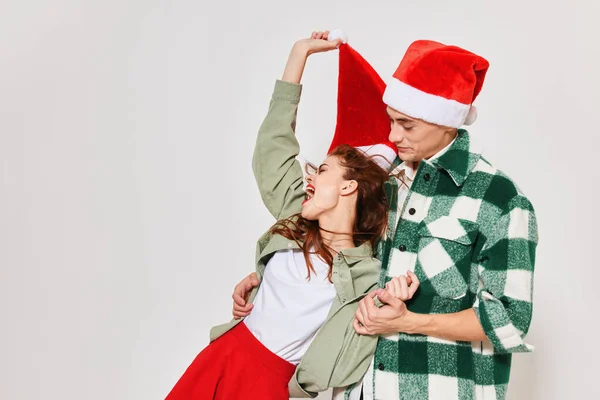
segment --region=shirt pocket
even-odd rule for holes
[[[474,244],[479,231],[478,224],[471,221],[448,216],[443,216],[436,219],[422,221],[418,229],[419,242],[415,272],[421,282],[420,290],[426,293],[452,299],[460,299],[467,294],[469,285]]]

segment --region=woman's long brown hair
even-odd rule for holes
[[[353,232],[353,240],[356,247],[368,241],[373,248],[376,242],[384,232],[387,222],[388,205],[384,188],[384,184],[389,175],[369,156],[363,152],[349,145],[339,145],[328,155],[338,157],[339,162],[345,171],[343,176],[344,180],[354,180],[358,182],[356,209],[356,215]],[[328,279],[331,280],[333,257],[332,250],[323,241],[318,222],[305,219],[298,213],[287,219],[278,221],[271,229],[271,234],[278,234],[296,242],[303,251],[307,266],[309,280],[311,273],[315,271],[310,260],[310,254],[316,254],[329,265]]]

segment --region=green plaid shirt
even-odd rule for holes
[[[466,130],[459,130],[458,136],[445,154],[433,161],[422,160],[404,205],[394,201],[399,187],[395,178],[388,180],[387,189],[391,204],[390,230],[377,249],[383,264],[380,285],[412,268],[421,281],[420,290],[407,305],[412,312],[431,314],[453,313],[473,307],[489,340],[480,342],[454,342],[421,335],[395,334],[380,337],[371,369],[364,383],[365,399],[505,399],[509,379],[512,353],[532,351],[523,339],[529,328],[532,312],[532,295],[535,252],[538,239],[536,221],[532,205],[507,176],[489,164],[473,146]]]

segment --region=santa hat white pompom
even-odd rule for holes
[[[348,38],[347,36],[342,30],[338,29],[335,29],[329,32],[328,39],[329,41],[333,41],[338,39],[342,39],[342,43],[344,43],[344,44],[348,42]]]
[[[473,124],[476,120],[478,115],[477,107],[475,105],[471,105],[468,113],[466,118],[464,122],[465,125],[469,125]]]

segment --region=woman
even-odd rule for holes
[[[253,169],[265,205],[278,222],[258,240],[256,272],[261,282],[251,295],[252,310],[243,322],[237,320],[211,329],[211,342],[195,359],[168,396],[167,400],[186,399],[287,399],[291,396],[311,396],[330,387],[341,387],[357,382],[367,369],[376,345],[376,337],[357,335],[352,326],[353,317],[359,300],[376,286],[381,264],[373,256],[373,246],[385,230],[387,207],[384,189],[387,174],[373,159],[360,150],[348,145],[337,146],[315,172],[306,176],[306,189],[301,168],[296,158],[300,149],[294,133],[297,108],[301,92],[300,80],[309,54],[332,50],[340,47],[341,41],[328,41],[328,32],[314,32],[311,38],[298,41],[292,49],[282,79],[276,83],[268,114],[260,128],[253,160]],[[411,282],[409,296],[402,298],[392,283],[388,284],[389,291],[405,300],[411,298],[419,284],[412,273],[407,278]]]

